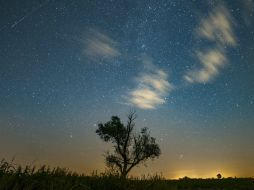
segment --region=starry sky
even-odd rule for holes
[[[66,167],[78,172],[90,173],[95,170],[104,171],[105,167],[103,153],[111,147],[101,141],[95,132],[98,123],[108,121],[112,115],[118,115],[124,123],[128,112],[132,107],[137,110],[136,130],[147,126],[160,145],[163,154],[159,159],[133,170],[132,175],[162,173],[166,178],[191,177],[215,177],[218,172],[226,176],[254,176],[254,148],[254,26],[254,0],[244,0],[215,1],[211,0],[160,0],[156,1],[144,0],[109,1],[81,0],[22,0],[2,0],[0,5],[0,157],[9,160],[15,157],[16,163],[38,165],[43,164]]]

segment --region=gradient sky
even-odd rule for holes
[[[97,123],[108,121],[112,115],[118,115],[124,123],[129,109],[134,107],[137,111],[137,130],[146,126],[150,128],[153,135],[161,146],[162,154],[160,158],[148,163],[148,167],[140,167],[132,171],[133,175],[162,172],[165,177],[176,178],[185,176],[194,177],[215,177],[219,172],[224,176],[254,176],[254,95],[254,0],[209,1],[197,0],[153,1],[141,0],[137,1],[53,0],[22,0],[0,1],[0,157],[9,160],[14,156],[17,164],[48,164],[54,166],[68,167],[72,170],[89,174],[94,170],[103,171],[105,167],[103,153],[111,147],[101,141],[95,133]]]

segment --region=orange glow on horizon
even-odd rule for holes
[[[209,178],[217,178],[217,174],[221,174],[222,176],[222,177],[226,178],[231,177],[235,177],[236,175],[232,173],[224,171],[212,171],[208,173],[206,173],[202,175],[203,174],[197,174],[199,173],[194,170],[192,171],[183,171],[185,170],[181,171],[175,172],[175,175],[171,176],[170,175],[166,176],[164,176],[168,179],[177,179],[186,177],[191,178],[204,178],[202,179]]]

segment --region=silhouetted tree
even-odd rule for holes
[[[159,156],[161,152],[159,146],[155,141],[155,138],[151,137],[148,128],[142,128],[139,134],[134,133],[134,128],[135,124],[134,121],[137,116],[135,111],[130,111],[127,122],[126,126],[121,123],[120,119],[116,116],[112,116],[110,121],[109,121],[104,124],[100,123],[96,132],[100,137],[100,138],[106,142],[112,142],[114,146],[114,153],[106,153],[105,159],[107,166],[112,168],[116,168],[120,174],[122,178],[126,178],[131,169],[139,164],[143,163],[149,159],[153,159]]]
[[[220,179],[222,178],[222,176],[219,172],[219,174],[217,174],[217,178]]]

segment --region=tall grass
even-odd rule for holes
[[[85,175],[80,175],[65,168],[58,168],[60,167],[51,168],[45,165],[40,167],[28,166],[23,167],[17,166],[13,162],[8,162],[5,160],[1,160],[0,165],[0,190],[141,190],[145,189],[150,190],[162,190],[193,189],[219,189],[232,190],[236,189],[247,190],[254,190],[254,180],[250,178],[242,178],[212,179],[191,179],[187,178],[178,180],[167,180],[162,177],[162,175],[144,176],[137,178],[131,177],[126,180],[121,179],[117,174],[113,174],[109,172],[101,173],[99,174],[96,172],[89,176]]]

